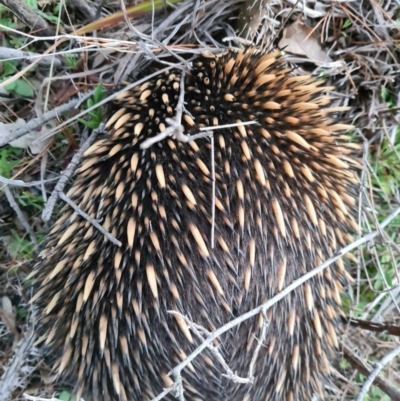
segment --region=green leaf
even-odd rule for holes
[[[94,103],[96,104],[103,100],[103,85],[101,82],[96,88],[93,95]]]
[[[34,91],[32,87],[29,83],[22,79],[17,79],[17,80],[8,85],[4,86],[6,90],[12,91],[21,96],[26,97],[31,97],[34,95]]]
[[[3,61],[5,62],[1,62],[0,64],[3,68],[3,72],[2,77],[6,77],[15,73],[17,69],[16,66],[17,66],[17,62],[13,61]]]
[[[78,121],[88,127],[88,128],[95,129],[100,125],[100,122],[92,119],[88,121],[80,118],[78,118]]]
[[[2,25],[5,27],[12,28],[16,27],[16,23],[15,25],[11,18],[0,18],[0,25]],[[0,32],[2,31],[6,31],[4,28],[3,30],[1,26],[0,27]]]
[[[42,10],[36,10],[36,13],[42,17],[43,18],[55,24],[58,24],[60,22],[58,17],[53,15],[50,15],[46,13],[41,11]]]
[[[37,10],[38,9],[38,5],[36,0],[24,0],[24,1],[28,7],[34,10]]]
[[[346,19],[343,23],[342,25],[342,29],[345,29],[351,26],[352,25],[352,21],[350,19]]]
[[[74,401],[74,399],[73,395],[69,392],[64,390],[65,391],[61,391],[58,397],[59,400],[62,401]]]
[[[6,178],[10,178],[12,169],[20,163],[20,159],[14,160],[10,160],[10,158],[14,158],[19,156],[21,153],[21,149],[13,148],[14,147],[9,147],[0,150],[0,176],[2,176]]]

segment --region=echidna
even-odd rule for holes
[[[341,111],[325,93],[331,89],[314,76],[297,76],[286,65],[281,52],[251,48],[244,50],[230,49],[218,55],[200,55],[185,74],[181,88],[182,70],[173,69],[119,96],[109,107],[105,133],[86,152],[67,196],[123,244],[116,246],[85,219],[66,206],[49,234],[34,270],[37,291],[33,301],[38,308],[40,321],[37,326],[50,355],[54,357],[54,369],[58,377],[72,382],[78,395],[84,394],[85,400],[150,400],[173,382],[169,372],[200,344],[201,340],[182,318],[167,311],[177,311],[210,332],[268,300],[302,275],[327,259],[348,242],[357,226],[353,218],[357,188],[357,144],[351,144],[346,132],[350,127],[338,122],[337,113]],[[254,383],[248,384],[234,383],[226,377],[224,369],[210,349],[199,355],[183,372],[184,395],[188,401],[281,401],[309,401],[316,395],[323,398],[323,383],[331,374],[330,362],[337,345],[337,319],[341,312],[340,294],[349,277],[341,260],[287,296],[267,312],[267,333],[254,367]],[[218,340],[218,349],[233,372],[245,378],[264,323],[261,315],[227,332]],[[185,137],[196,135],[197,140],[181,141],[173,137],[157,138],[168,126],[165,119],[174,118],[181,90],[185,93],[182,123]],[[198,137],[201,128],[223,126],[213,130],[213,137]],[[172,400],[174,396],[170,394],[163,399]]]

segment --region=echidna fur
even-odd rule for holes
[[[121,248],[112,243],[86,220],[66,205],[48,236],[33,272],[37,289],[33,301],[39,312],[38,330],[45,348],[54,358],[53,368],[58,380],[71,380],[77,393],[87,400],[150,400],[173,382],[168,373],[200,344],[201,340],[182,319],[167,312],[176,311],[211,331],[268,300],[302,275],[321,263],[350,241],[357,226],[353,218],[357,191],[358,145],[349,142],[348,127],[337,120],[338,107],[330,107],[333,100],[325,94],[331,89],[312,76],[297,76],[286,65],[279,51],[267,52],[252,48],[243,51],[230,50],[219,56],[201,55],[185,75],[185,108],[182,119],[185,135],[195,135],[202,128],[257,120],[256,124],[214,130],[214,153],[208,137],[186,143],[169,137],[141,150],[140,145],[166,128],[165,118],[174,118],[180,93],[181,71],[173,69],[119,96],[109,107],[105,133],[86,152],[67,196],[122,243]],[[223,375],[227,373],[210,350],[203,351],[182,373],[185,399],[191,401],[260,401],[310,401],[314,395],[324,398],[323,383],[330,378],[332,357],[338,345],[337,335],[338,317],[342,312],[339,294],[350,278],[340,259],[267,311],[267,333],[256,362],[253,384],[236,384]],[[218,341],[218,349],[234,373],[247,378],[250,362],[261,333],[263,319],[260,315],[227,332]],[[215,246],[211,245],[212,229],[215,233]],[[174,400],[173,393],[163,399]]]

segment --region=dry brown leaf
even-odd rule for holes
[[[321,48],[316,35],[311,28],[299,20],[298,20],[293,23],[284,29],[283,36],[278,46],[281,48],[287,47],[284,49],[289,53],[305,56],[312,61],[317,62],[327,63],[332,61],[326,52]]]

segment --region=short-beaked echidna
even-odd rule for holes
[[[176,310],[210,332],[271,298],[299,277],[331,256],[351,239],[350,234],[357,226],[353,218],[357,188],[357,145],[349,143],[346,126],[337,122],[337,112],[320,81],[312,76],[297,76],[286,64],[279,51],[267,52],[252,47],[244,51],[231,49],[219,55],[200,55],[184,77],[184,109],[182,119],[185,135],[196,135],[201,128],[232,124],[237,126],[214,129],[213,136],[186,142],[169,137],[142,145],[166,129],[166,118],[174,118],[181,89],[181,70],[173,69],[117,97],[109,106],[105,132],[86,152],[67,196],[122,243],[121,247],[115,245],[90,223],[66,205],[49,234],[34,270],[37,291],[33,301],[39,310],[38,328],[49,354],[55,358],[54,369],[61,379],[71,381],[86,400],[150,400],[173,382],[168,373],[202,342],[182,319],[167,312]],[[252,384],[238,384],[228,379],[219,361],[210,350],[203,351],[182,373],[186,401],[225,401],[310,401],[314,395],[323,396],[323,382],[331,373],[330,361],[337,346],[337,318],[341,313],[340,293],[349,276],[340,260],[292,292],[267,312],[267,333],[253,372],[255,379]],[[233,372],[245,378],[264,322],[260,314],[227,332],[218,340],[218,349]]]

